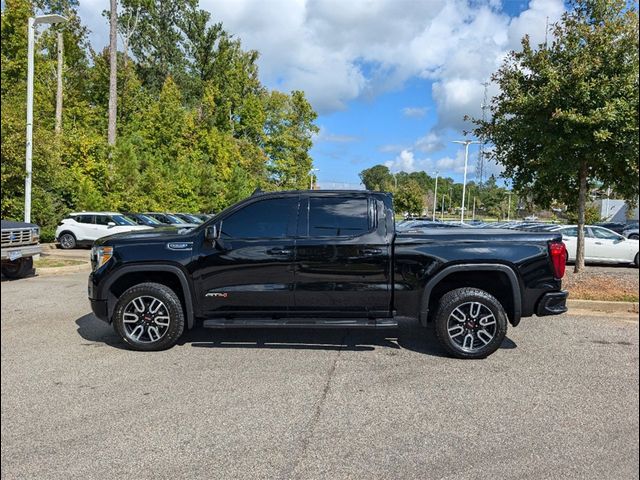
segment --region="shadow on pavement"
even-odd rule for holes
[[[317,350],[371,351],[377,348],[405,349],[432,356],[443,357],[448,356],[439,345],[432,328],[422,328],[414,321],[401,321],[398,328],[381,330],[290,328],[244,328],[212,329],[198,328],[185,332],[178,342],[178,345],[188,345],[198,348],[272,349]],[[83,339],[94,342],[101,342],[118,349],[127,349],[127,345],[120,339],[111,326],[103,322],[90,313],[77,319],[78,333]],[[518,347],[511,339],[505,338],[500,349],[512,349]]]

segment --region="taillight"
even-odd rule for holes
[[[565,244],[562,242],[555,242],[549,244],[549,251],[556,279],[561,279],[564,277],[566,265],[567,252]]]

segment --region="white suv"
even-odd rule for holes
[[[61,221],[56,230],[56,239],[62,249],[71,249],[83,245],[91,245],[96,239],[112,234],[137,230],[144,230],[152,228],[150,227],[137,225],[131,220],[122,214],[115,212],[81,212],[70,214]]]

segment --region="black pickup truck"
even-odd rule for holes
[[[399,317],[414,317],[424,326],[433,321],[438,339],[449,353],[459,358],[483,358],[494,352],[504,340],[508,323],[516,327],[523,317],[565,313],[567,293],[560,288],[565,266],[566,251],[559,233],[531,233],[495,230],[443,228],[423,234],[396,232],[391,194],[361,191],[288,191],[256,194],[230,207],[195,229],[168,228],[118,234],[96,240],[92,252],[93,271],[89,277],[88,294],[94,312],[100,319],[110,323],[129,346],[138,350],[160,350],[173,346],[185,330],[201,324],[205,327],[306,327],[385,328],[397,326]]]

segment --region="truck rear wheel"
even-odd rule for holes
[[[493,296],[481,289],[466,287],[447,292],[440,300],[435,320],[436,334],[441,345],[452,355],[458,358],[469,359],[485,358],[497,350],[506,336],[507,326],[507,316],[501,303]]]
[[[2,274],[6,277],[10,279],[16,279],[21,278],[26,276],[30,273],[33,268],[33,257],[24,257],[13,261],[9,261],[3,262],[1,268]]]
[[[184,331],[184,314],[180,299],[172,289],[164,285],[156,283],[142,283],[132,287],[122,294],[117,302],[113,318],[113,325],[115,330],[126,343],[134,350],[147,351],[158,351],[173,347]]]

